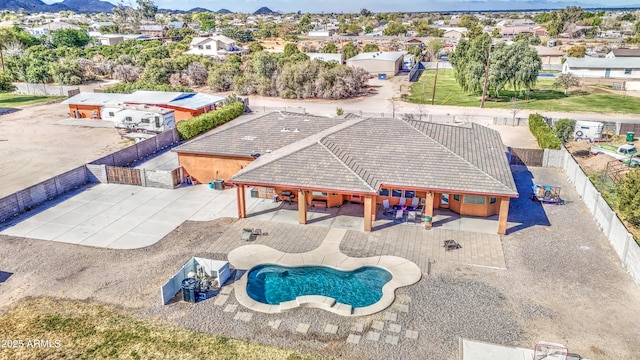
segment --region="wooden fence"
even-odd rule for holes
[[[543,166],[544,150],[542,149],[528,149],[514,148],[510,148],[510,165]]]
[[[135,185],[142,186],[141,174],[140,173],[140,169],[109,166],[106,166],[107,178],[108,183],[113,183],[131,185]]]

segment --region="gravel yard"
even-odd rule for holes
[[[510,234],[502,238],[507,270],[499,270],[439,261],[431,265],[431,272],[415,285],[399,289],[393,306],[381,313],[359,318],[347,318],[316,309],[303,309],[281,314],[254,313],[237,304],[232,292],[194,305],[176,301],[167,306],[160,306],[159,288],[192,256],[224,260],[226,254],[216,241],[237,220],[225,219],[209,222],[186,222],[154,246],[136,250],[109,250],[51,242],[0,236],[3,255],[0,259],[0,271],[13,273],[0,287],[0,313],[25,296],[50,296],[103,302],[119,306],[137,315],[201,331],[335,357],[355,359],[457,359],[459,337],[530,348],[539,340],[563,343],[572,351],[590,359],[640,359],[640,319],[635,310],[640,303],[640,290],[621,267],[619,260],[591,218],[587,210],[559,170],[516,168],[514,175],[522,196],[511,203]],[[529,199],[530,183],[561,186],[566,205],[542,205]],[[287,246],[299,252],[307,250],[303,243],[296,249],[289,241]],[[278,249],[277,233],[272,232],[273,247]],[[305,226],[287,225],[294,231],[304,231]]]

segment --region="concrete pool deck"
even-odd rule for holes
[[[333,299],[321,295],[307,296],[301,296],[294,300],[276,305],[265,304],[250,298],[246,291],[248,278],[248,272],[233,284],[237,301],[242,305],[252,310],[267,313],[278,313],[300,307],[307,307],[320,308],[344,316],[361,316],[373,314],[382,311],[391,306],[395,299],[395,292],[397,288],[414,284],[421,279],[422,273],[419,267],[409,260],[394,256],[377,256],[362,258],[349,257],[340,251],[340,244],[347,231],[343,229],[330,229],[321,245],[315,249],[304,253],[286,253],[264,245],[255,244],[238,247],[228,254],[228,261],[237,269],[248,270],[258,265],[265,263],[291,267],[317,265],[327,266],[345,271],[349,271],[366,266],[374,266],[382,268],[392,273],[392,279],[382,287],[382,298],[374,304],[366,307],[354,308],[350,305],[338,303]]]

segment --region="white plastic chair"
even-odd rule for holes
[[[399,205],[398,203],[399,206],[404,206],[406,203],[406,199],[405,197],[401,197],[399,201]]]
[[[387,215],[389,213],[393,213],[393,208],[390,206],[389,201],[388,199],[384,199],[382,204],[383,206],[383,215]]]
[[[411,207],[415,209],[419,206],[419,203],[420,199],[416,197],[414,197],[412,198]]]

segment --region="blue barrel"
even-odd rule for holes
[[[191,278],[187,278],[182,281],[183,300],[186,302],[190,302],[195,303],[196,301],[196,289],[198,282],[196,279]]]

